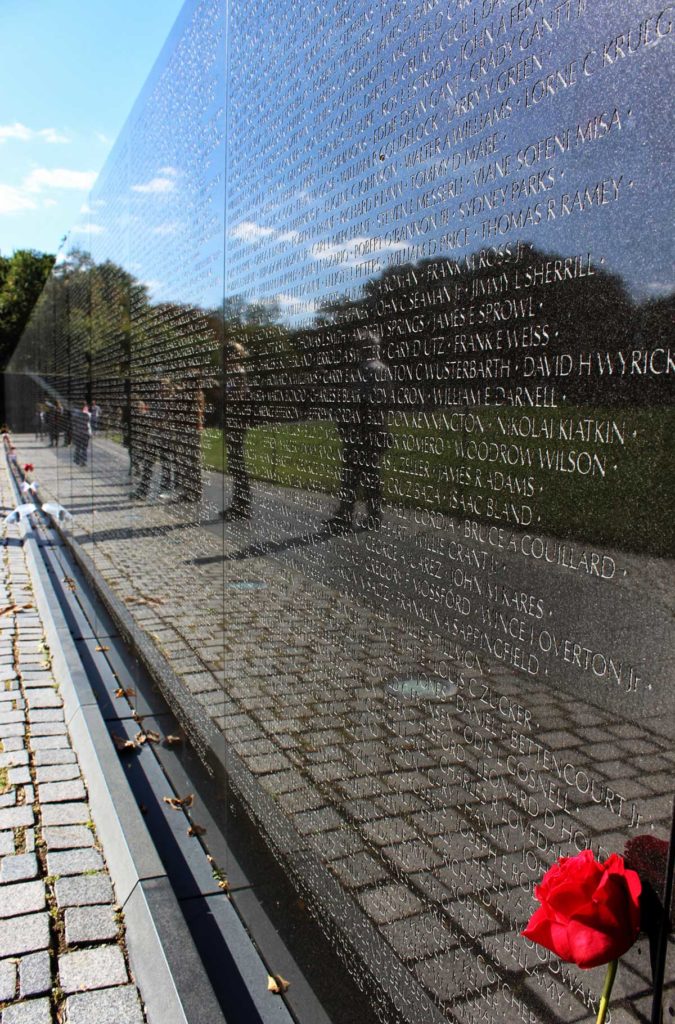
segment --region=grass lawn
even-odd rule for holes
[[[517,419],[519,410],[485,407],[474,410],[482,429],[474,431],[439,429],[439,425],[390,426],[391,445],[382,462],[383,494],[388,502],[446,512],[461,518],[489,519],[507,528],[514,527],[665,556],[674,555],[673,524],[674,488],[670,454],[675,414],[665,407],[527,409],[536,436],[553,420],[555,437],[504,435],[504,423]],[[320,421],[262,426],[247,431],[246,460],[250,476],[285,486],[337,494],[339,487],[341,442],[333,424]],[[592,426],[589,438],[558,439],[557,424],[571,417],[575,424],[588,418],[600,424],[602,436],[609,423],[608,443],[599,442]],[[220,430],[205,430],[203,441],[205,464],[219,471],[227,471],[227,455]],[[547,450],[568,469],[570,453],[589,452],[579,462],[580,471],[562,472],[546,463]],[[510,456],[526,465],[509,465],[486,456],[496,445],[507,445]],[[436,414],[450,416],[453,410],[436,410]]]

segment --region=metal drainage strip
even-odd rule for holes
[[[407,676],[390,680],[386,685],[385,689],[390,693],[398,697],[409,699],[435,700],[439,701],[449,699],[457,693],[457,684],[433,679],[425,676]]]

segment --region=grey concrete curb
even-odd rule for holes
[[[104,848],[117,899],[125,912],[130,961],[146,1007],[149,1024],[227,1024],[169,881],[134,798],[96,702],[39,551],[37,539],[27,520],[20,520],[24,549],[37,605],[42,620],[64,706],[66,719],[87,785],[93,817]]]

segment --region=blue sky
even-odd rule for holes
[[[2,60],[0,64],[0,252],[6,256],[19,247],[55,252],[63,235],[77,223],[79,212],[183,4],[181,0],[57,0],[2,0],[0,7],[0,37],[2,41]]]

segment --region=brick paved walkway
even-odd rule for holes
[[[20,461],[32,462],[44,496],[54,496],[73,512],[72,537],[178,675],[196,721],[202,718],[222,731],[230,774],[268,840],[325,921],[340,921],[335,946],[352,964],[361,958],[413,1001],[424,992],[429,1007],[451,1012],[461,1024],[477,1023],[489,1003],[496,1021],[541,1020],[565,1024],[592,1021],[603,972],[581,972],[526,946],[518,934],[533,910],[532,885],[556,856],[588,845],[604,857],[637,831],[668,835],[673,768],[670,667],[664,655],[671,612],[670,566],[624,553],[611,588],[540,562],[521,563],[480,543],[465,545],[485,567],[478,572],[430,549],[439,534],[387,513],[378,541],[427,557],[429,571],[451,581],[456,568],[485,585],[507,579],[544,597],[544,610],[567,630],[606,641],[624,647],[643,673],[643,689],[625,693],[598,686],[560,659],[535,678],[480,653],[480,665],[444,632],[430,601],[412,601],[382,552],[365,573],[374,534],[327,538],[318,525],[331,506],[328,497],[257,484],[251,526],[213,524],[221,499],[217,480],[201,508],[164,505],[153,488],[147,501],[130,503],[127,455],[120,446],[99,439],[87,470],[73,469],[68,450],[50,451],[27,437],[16,439]],[[615,994],[613,1019],[621,1024],[646,1018],[651,980],[646,949],[641,942],[623,959]],[[459,682],[459,692],[438,703],[401,699],[386,684],[425,673]]]
[[[17,525],[5,526],[0,564],[0,1024],[105,1024],[142,1024],[146,1017],[126,958],[123,917],[118,908],[87,800],[87,791],[65,723],[63,706],[31,585]],[[7,509],[15,505],[5,463],[0,468],[0,501]]]

